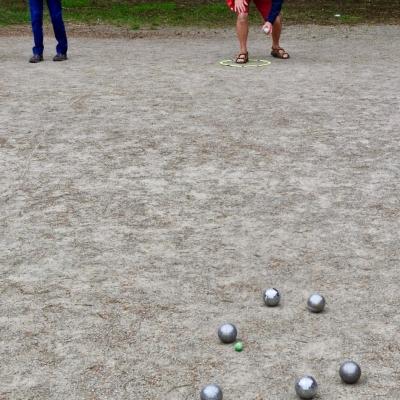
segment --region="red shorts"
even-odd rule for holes
[[[267,19],[270,13],[272,5],[272,0],[253,0],[257,8],[264,19],[265,20]],[[233,11],[234,11],[235,1],[236,0],[226,0],[226,2],[229,8]],[[248,6],[246,6],[246,13],[250,12],[249,11],[249,5],[251,0],[247,0],[248,4]]]

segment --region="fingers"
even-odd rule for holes
[[[240,1],[235,1],[235,12],[241,13],[245,13],[248,5],[248,1],[244,0]]]
[[[271,24],[268,22],[267,22],[263,25],[262,30],[268,35],[272,34],[273,28],[272,24]]]
[[[245,8],[244,4],[241,4],[236,6],[235,4],[235,11],[238,13],[243,13],[245,12]]]

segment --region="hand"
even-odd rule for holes
[[[273,30],[273,26],[268,20],[262,27],[262,29],[267,35],[272,34]]]
[[[248,4],[248,1],[246,0],[235,0],[235,4],[234,11],[238,13],[246,13]]]

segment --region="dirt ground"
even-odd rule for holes
[[[224,389],[224,400],[295,400],[294,379],[305,373],[314,375],[320,384],[320,399],[400,399],[399,273],[400,201],[399,26],[317,27],[288,27],[282,43],[293,56],[289,61],[272,60],[270,67],[254,69],[223,68],[217,62],[236,53],[234,31],[181,38],[109,39],[71,38],[69,62],[51,63],[55,43],[50,37],[44,64],[28,65],[31,37],[0,37],[0,399],[94,399],[177,400],[198,399],[201,385],[217,381]],[[235,323],[246,346],[242,354],[217,341],[217,325],[227,321]],[[356,386],[341,385],[337,372],[341,361],[350,358],[361,363],[364,379]],[[327,311],[319,316],[305,311],[306,298],[314,290],[326,295]],[[270,309],[262,305],[261,290],[272,285],[282,290],[282,306]],[[251,55],[265,58],[268,46],[260,32],[251,31]]]

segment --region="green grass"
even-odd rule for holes
[[[103,8],[87,10],[75,15],[66,15],[67,19],[75,20],[77,19],[83,22],[100,22],[126,26],[152,27],[159,26],[191,26],[196,25],[209,27],[217,25],[221,25],[222,20],[225,22],[233,17],[223,4],[214,4],[194,6],[180,6],[173,2],[168,2],[164,3],[150,3],[133,5],[125,4],[116,4]]]
[[[0,3],[0,26],[4,26],[18,24],[28,23],[29,19],[28,12],[23,9],[19,7],[13,6],[5,6]]]
[[[182,0],[159,2],[150,1],[142,2],[135,1],[85,0],[63,0],[64,19],[69,22],[76,22],[90,24],[97,24],[102,23],[128,27],[132,29],[165,27],[170,26],[183,26],[216,27],[231,26],[234,22],[234,14],[228,10],[223,0],[205,2]],[[284,6],[284,15],[286,23],[348,24],[361,23],[399,23],[400,17],[399,0],[327,0],[323,1],[299,0],[287,0]],[[25,24],[29,22],[29,14],[25,0],[0,0],[0,26],[4,26],[16,24]],[[251,13],[253,23],[261,21],[255,10]],[[341,14],[340,18],[334,15]]]

